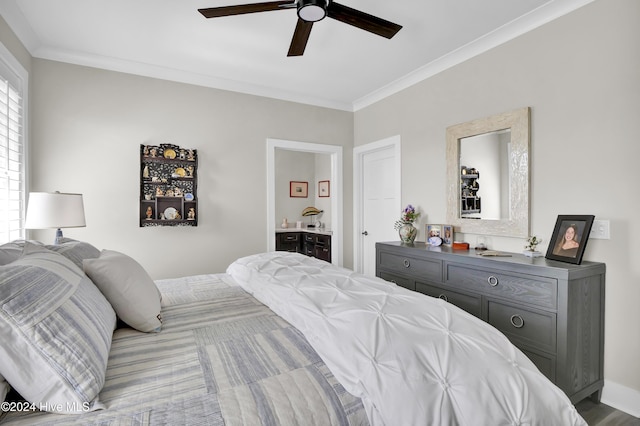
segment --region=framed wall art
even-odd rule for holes
[[[290,181],[290,197],[304,198],[308,198],[308,182],[294,181]]]
[[[553,233],[545,257],[548,259],[577,264],[581,263],[595,215],[558,215]]]
[[[330,197],[330,181],[328,180],[322,180],[324,181],[319,181],[318,186],[318,196],[321,197]]]

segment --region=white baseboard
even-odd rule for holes
[[[605,379],[601,402],[612,407],[625,412],[636,417],[640,417],[640,391],[630,388]]]

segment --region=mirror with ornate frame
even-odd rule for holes
[[[513,237],[527,237],[529,232],[529,156],[530,134],[530,109],[528,107],[452,126],[446,129],[447,186],[447,221],[455,227],[456,232]],[[462,147],[468,146],[486,138],[484,136],[491,138],[492,134],[505,136],[510,134],[506,159],[502,162],[508,166],[504,172],[504,189],[500,190],[505,201],[503,213],[492,219],[483,218],[481,214],[468,214],[467,205],[463,206],[463,191],[469,181],[463,177],[468,171],[461,162]],[[468,155],[463,155],[464,161],[468,163]],[[485,205],[487,200],[482,200]]]

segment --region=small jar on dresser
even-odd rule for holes
[[[566,393],[574,404],[588,396],[599,403],[603,386],[605,263],[583,262],[577,265],[511,253],[504,257],[482,257],[469,250],[454,250],[445,246],[435,247],[422,243],[409,246],[396,242],[376,243],[376,275],[411,290],[442,299],[459,307],[494,326],[508,337],[512,343],[523,351],[550,380]]]

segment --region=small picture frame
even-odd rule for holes
[[[443,242],[443,245],[448,245],[448,246],[452,245],[454,238],[454,230],[452,225],[442,225],[442,233],[441,237]]]
[[[424,227],[426,227],[425,239],[427,239],[431,237],[441,237],[442,230],[442,226],[438,224],[428,224]]]
[[[294,181],[290,181],[290,197],[299,198],[308,198],[308,182]]]
[[[330,197],[330,181],[328,180],[318,181],[318,197]]]
[[[595,216],[593,215],[558,215],[553,233],[545,257],[549,259],[575,264],[580,264],[583,256]]]
[[[442,225],[436,224],[426,224],[425,227],[425,239],[428,244],[432,246],[439,246],[443,244],[442,235]]]

